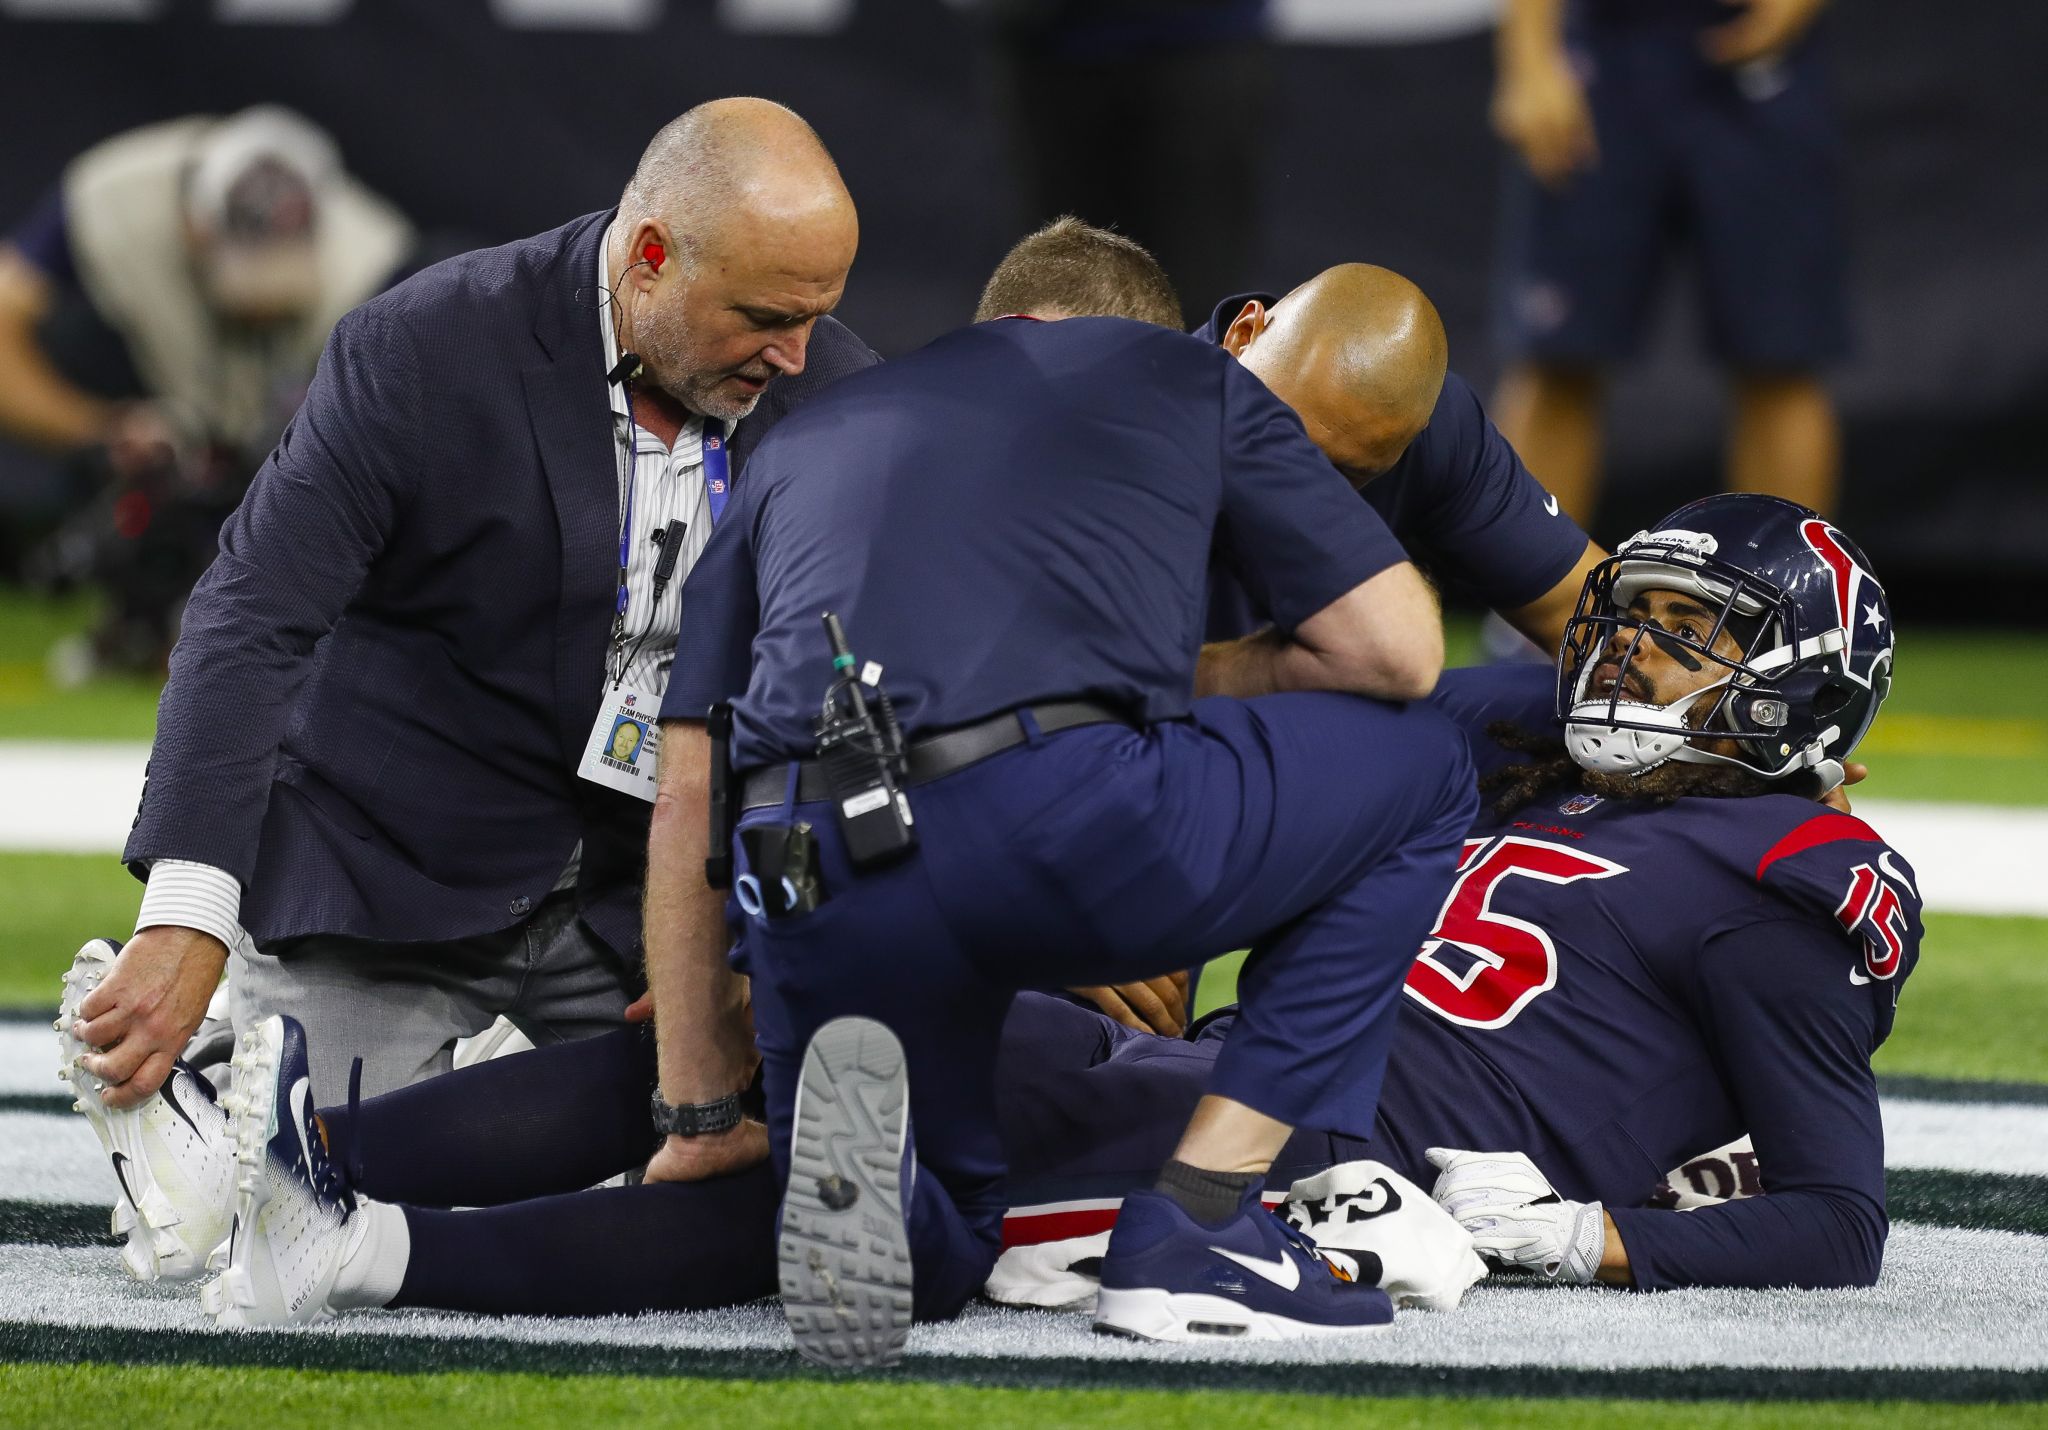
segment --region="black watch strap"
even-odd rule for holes
[[[742,1111],[738,1094],[730,1094],[710,1102],[677,1106],[667,1103],[657,1088],[651,1096],[651,1117],[656,1130],[665,1136],[697,1137],[730,1130],[742,1121]]]

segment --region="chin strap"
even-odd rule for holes
[[[1846,772],[1842,762],[1827,755],[1824,739],[1789,757],[1776,773],[1766,773],[1749,762],[1700,748],[1691,740],[1714,733],[1683,725],[1683,709],[1725,680],[1664,707],[1629,701],[1589,700],[1574,704],[1567,718],[1565,741],[1572,761],[1590,772],[1640,777],[1667,762],[1729,765],[1768,780],[1783,781],[1794,792],[1817,800],[1844,783]],[[1645,725],[1655,723],[1658,729],[1624,728],[1607,722],[1622,717]]]
[[[1702,697],[1731,683],[1732,673],[1665,706],[1613,698],[1581,699],[1573,705],[1567,719],[1565,737],[1569,754],[1581,768],[1600,773],[1638,776],[1673,759],[1699,763],[1704,752],[1695,751],[1688,742],[1694,736],[1707,733],[1685,724],[1685,716]],[[1609,722],[1626,718],[1639,728],[1627,728]],[[1705,760],[1717,760],[1721,757],[1705,755]]]

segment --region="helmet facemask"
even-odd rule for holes
[[[1585,770],[1637,777],[1668,762],[1729,764],[1775,781],[1813,768],[1827,788],[1840,781],[1840,770],[1817,745],[1794,749],[1785,729],[1798,692],[1784,687],[1808,662],[1795,656],[1803,647],[1796,612],[1778,587],[1713,556],[1713,537],[1666,530],[1634,539],[1590,572],[1560,652],[1558,708],[1571,758]],[[1701,683],[1663,704],[1647,697],[1650,678],[1636,664],[1646,648],[1655,646],[1674,664],[1704,676]],[[1698,608],[1690,622],[1697,634],[1661,628],[1634,611],[1637,600],[1653,590],[1676,593]],[[1597,676],[1612,664],[1614,683],[1604,694],[1593,690]],[[1714,649],[1726,634],[1737,653]]]

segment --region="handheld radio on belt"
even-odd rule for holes
[[[839,619],[828,611],[822,618],[832,650],[835,674],[815,723],[816,749],[850,861],[858,869],[888,863],[916,848],[917,836],[905,785],[905,742],[889,697],[879,684],[880,667],[871,662],[856,674],[856,662]]]

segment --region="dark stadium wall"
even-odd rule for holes
[[[987,269],[1030,220],[1010,185],[976,35],[940,0],[578,0],[643,28],[608,32],[559,26],[567,0],[0,0],[0,225],[25,212],[73,153],[105,135],[158,118],[276,100],[297,106],[337,134],[354,169],[437,234],[495,242],[610,203],[647,134],[682,108],[714,95],[749,91],[788,102],[814,121],[838,156],[863,212],[863,246],[841,315],[886,353],[911,347],[965,317]],[[2037,603],[2048,589],[2048,323],[2048,169],[2034,140],[2048,125],[2048,100],[2034,67],[2048,48],[2048,8],[1979,0],[1941,6],[1938,36],[1915,0],[1856,0],[1835,22],[1837,87],[1851,141],[1858,355],[1837,376],[1849,432],[1846,523],[1861,535],[1908,617],[1982,611],[1985,583]],[[1418,42],[1282,43],[1263,185],[1262,239],[1244,286],[1283,288],[1328,263],[1362,257],[1408,272],[1436,297],[1451,330],[1455,364],[1485,389],[1494,375],[1486,318],[1499,153],[1485,125],[1490,48],[1467,19],[1464,34]],[[1695,352],[1685,285],[1676,282],[1645,361],[1616,387],[1612,485],[1597,531],[1611,541],[1716,481],[1720,388]],[[828,31],[796,36],[739,30],[778,4]],[[113,22],[20,17],[89,12],[137,17]],[[321,23],[224,23],[224,19],[288,15]],[[1221,295],[1186,294],[1191,313]]]

